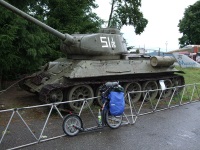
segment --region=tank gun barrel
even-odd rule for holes
[[[45,24],[31,16],[15,7],[8,3],[3,0],[0,0],[0,5],[1,5],[6,8],[17,14],[23,18],[41,27],[48,32],[49,32],[59,38],[64,41],[64,40],[68,39],[66,40],[72,43],[73,43],[73,38],[72,36],[68,34],[64,34],[60,32]]]
[[[108,59],[108,57],[114,59],[120,59],[122,54],[128,53],[127,52],[126,43],[119,30],[117,29],[111,28],[103,29],[96,33],[87,34],[83,34],[75,33],[71,35],[64,33],[64,34],[56,30],[44,23],[31,16],[31,15],[22,11],[14,6],[3,0],[0,0],[0,5],[11,11],[16,14],[30,22],[33,23],[42,28],[51,34],[55,35],[57,37],[62,40],[60,47],[60,50],[70,59]],[[91,56],[95,56],[93,58],[89,57]]]

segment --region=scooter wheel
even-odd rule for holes
[[[107,125],[111,128],[114,129],[118,128],[121,124],[122,123],[123,115],[115,116],[110,114],[109,110],[107,110],[105,114],[105,117]]]
[[[83,124],[82,126],[82,121],[80,117],[78,115],[74,114],[70,114],[68,115],[64,118],[62,126],[63,128],[64,133],[69,136],[74,136],[78,134],[80,130],[78,129],[82,128]]]

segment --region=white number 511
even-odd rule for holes
[[[110,38],[108,37],[100,37],[100,40],[102,44],[103,49],[104,47],[115,48],[116,48],[116,45],[114,40],[113,39],[112,37],[110,42]]]

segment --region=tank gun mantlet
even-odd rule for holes
[[[72,36],[66,33],[65,36],[65,40],[64,38],[63,43],[65,43],[67,45],[73,45],[75,42],[75,37]]]

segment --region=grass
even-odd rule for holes
[[[184,76],[185,80],[185,84],[189,84],[200,83],[200,68],[187,68],[175,67],[179,70],[185,72],[185,74],[180,74]]]
[[[200,90],[200,68],[187,68],[175,67],[179,70],[184,72],[186,74],[180,74],[184,77],[186,86],[185,89],[183,96],[183,102],[186,102],[190,100],[191,98],[192,97],[192,100],[196,100],[199,99],[200,93],[199,94]],[[176,102],[180,100],[180,95],[179,97],[175,96],[173,99],[175,103]],[[193,87],[194,88],[193,84],[194,84],[197,83],[196,88],[193,93]],[[182,95],[183,91],[179,94]],[[187,85],[189,84],[190,84],[192,85]],[[193,96],[192,96],[192,92],[193,94]]]
[[[200,100],[200,68],[186,68],[176,67],[176,69],[184,72],[184,74],[179,74],[183,76],[185,80],[185,84],[187,85],[185,88],[185,90],[180,90],[182,91],[174,95],[170,104],[170,106],[175,105],[179,105],[182,98],[182,103],[189,102],[191,99],[192,97],[192,100]],[[169,97],[165,99],[162,99],[159,103],[158,107],[162,108],[166,108],[167,107],[169,103],[170,97]],[[145,102],[143,108],[150,108],[151,110],[151,106],[150,102]],[[153,106],[155,107],[156,103],[157,103],[157,99],[154,99],[151,101]],[[140,107],[141,103],[141,101],[137,103],[133,105],[135,105],[137,109]],[[193,93],[194,85],[195,83],[199,83],[195,86],[198,88],[194,90],[194,92]]]

